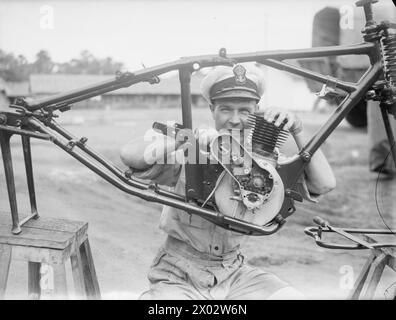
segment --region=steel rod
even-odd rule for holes
[[[4,125],[0,125],[0,131],[5,131],[16,134],[33,137],[38,139],[45,140],[49,140],[49,136],[44,134],[36,133],[28,130],[18,129],[15,127],[8,126]]]
[[[396,169],[396,150],[395,137],[391,126],[389,120],[388,114],[386,108],[386,106],[381,103],[380,102],[380,107],[383,120],[387,137],[390,144],[390,153],[391,155]]]
[[[80,149],[86,153],[95,160],[97,161],[112,173],[125,183],[133,187],[140,189],[146,190],[150,187],[147,183],[143,183],[126,177],[124,172],[102,156],[97,152],[91,148],[84,144],[78,143],[74,146]],[[65,138],[70,141],[78,141],[78,138],[74,136],[69,132],[58,124],[53,120],[47,124],[49,127],[61,135]],[[161,189],[159,186],[156,190],[157,193],[166,196],[182,201],[185,201],[185,197],[175,193]]]
[[[359,90],[355,91],[349,95],[347,95],[343,101],[336,109],[329,118],[324,125],[322,125],[312,138],[303,148],[300,153],[306,152],[312,155],[335,129],[346,116],[355,105],[362,99],[367,91],[377,80],[382,71],[380,63],[376,63],[373,67],[369,69],[359,82]]]
[[[378,44],[370,43],[364,43],[346,46],[318,47],[305,49],[291,50],[281,50],[236,54],[229,55],[225,58],[215,55],[205,55],[182,58],[174,62],[159,65],[155,67],[142,69],[124,76],[81,88],[49,97],[35,100],[29,102],[27,108],[32,111],[53,105],[59,103],[73,103],[101,94],[123,88],[142,81],[146,81],[151,78],[171,71],[181,69],[185,67],[191,67],[195,64],[199,64],[200,68],[209,67],[220,65],[229,65],[236,62],[250,62],[268,59],[275,59],[279,60],[305,58],[323,57],[328,56],[355,54],[372,54],[377,48]]]
[[[8,194],[12,220],[12,234],[19,234],[21,231],[19,220],[16,193],[15,182],[13,170],[11,149],[10,148],[10,142],[11,134],[4,132],[0,130],[0,142],[2,153],[5,174]]]
[[[67,152],[84,165],[117,188],[127,193],[141,198],[147,201],[156,202],[183,210],[200,216],[206,218],[223,223],[235,228],[235,231],[243,233],[248,233],[252,235],[268,235],[277,231],[281,227],[277,224],[273,224],[268,226],[261,226],[238,219],[222,215],[210,210],[198,207],[198,206],[157,194],[154,190],[150,189],[146,190],[137,190],[115,179],[110,175],[99,168],[86,157],[68,149],[67,143],[62,142],[58,137],[53,134],[42,124],[38,120],[31,118],[28,122],[38,130],[51,136],[51,141],[58,146]]]
[[[24,157],[25,167],[27,179],[28,188],[31,211],[32,215],[37,217],[38,219],[38,213],[37,208],[35,191],[34,184],[34,179],[32,162],[31,149],[30,138],[25,136],[21,136]]]
[[[338,88],[350,93],[354,91],[358,88],[355,84],[342,81],[330,76],[325,76],[313,71],[308,70],[300,67],[291,65],[286,63],[271,59],[259,61],[263,64],[274,68],[280,70],[284,71],[317,81],[322,83],[327,84],[331,87]]]

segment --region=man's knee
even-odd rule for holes
[[[169,285],[160,284],[156,285],[149,290],[144,292],[139,298],[139,300],[191,300],[202,299],[202,297],[196,292],[190,288],[186,285],[177,284],[173,284]]]
[[[290,286],[281,289],[270,295],[267,299],[270,300],[305,300],[306,298],[301,292],[297,290]]]

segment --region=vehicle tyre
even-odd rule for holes
[[[363,128],[367,127],[367,103],[368,102],[363,99],[354,107],[353,107],[346,117],[347,122],[353,126],[354,127],[359,128]]]

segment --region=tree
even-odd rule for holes
[[[59,68],[58,73],[79,74],[113,74],[124,66],[122,63],[113,61],[112,58],[108,57],[103,59],[99,59],[93,56],[88,50],[85,50],[80,53],[80,57],[72,59],[70,62],[59,64]]]
[[[0,77],[7,81],[27,81],[31,73],[46,74],[62,73],[75,74],[115,74],[115,72],[123,68],[123,64],[119,62],[113,61],[111,57],[100,59],[96,58],[87,50],[82,51],[79,57],[65,63],[58,63],[54,62],[46,50],[40,50],[36,55],[36,60],[30,64],[23,55],[18,55],[16,58],[13,53],[7,53],[1,50],[0,51]]]
[[[7,81],[23,81],[28,79],[30,72],[30,66],[27,60],[23,55],[19,55],[16,57],[11,53],[7,53],[0,49],[0,77]]]
[[[31,71],[32,73],[47,74],[52,73],[53,67],[54,69],[55,64],[52,60],[47,51],[43,50],[40,50],[36,55],[36,60],[33,62]]]

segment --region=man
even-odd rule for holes
[[[167,240],[152,263],[148,277],[151,285],[150,290],[142,294],[141,299],[252,299],[301,298],[302,294],[274,275],[246,264],[240,250],[241,245],[246,236],[222,228],[202,218],[171,207],[165,207],[160,220],[160,228],[168,234]],[[210,143],[220,130],[242,130],[247,128],[247,117],[258,110],[258,103],[264,91],[263,75],[258,67],[238,65],[234,67],[218,67],[211,71],[204,79],[201,86],[203,96],[208,100],[216,130],[197,130],[197,137],[201,145]],[[184,155],[183,143],[161,135],[155,143],[155,152],[147,151],[148,146],[153,142],[133,141],[124,146],[121,151],[121,157],[124,163],[134,171],[137,178],[150,179],[162,184],[175,187],[175,192],[185,193],[185,177],[183,165],[170,161],[179,155]],[[321,151],[319,149],[312,158],[298,187],[305,199],[316,202],[319,195],[326,193],[335,187],[335,179],[331,169]],[[297,144],[300,148],[304,142],[302,123],[294,114],[267,107],[264,111],[264,117],[269,121],[274,121],[278,127],[286,119],[285,127],[293,134]],[[227,208],[231,201],[228,196],[216,194],[217,207]],[[169,164],[159,164],[165,155]],[[246,210],[243,205],[238,210]]]

